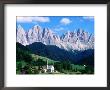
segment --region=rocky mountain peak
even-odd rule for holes
[[[81,35],[81,34],[85,31],[79,28],[77,31],[77,36]]]
[[[37,32],[40,32],[41,28],[40,26],[36,25],[31,29],[34,30]]]
[[[32,28],[26,33],[24,29],[20,26],[22,25],[18,25],[17,32],[17,42],[21,43],[22,45],[26,45],[31,44],[35,42],[41,42],[46,45],[54,45],[60,47],[58,48],[62,48],[66,50],[73,50],[71,51],[77,50],[81,50],[94,49],[94,35],[88,33],[81,29],[76,30],[71,32],[69,31],[61,36],[60,38],[60,36],[55,34],[52,30],[48,28],[43,28],[43,30],[40,26],[36,25]]]
[[[20,24],[19,26],[18,24],[17,33],[17,42],[18,42],[25,46],[25,45],[29,45],[28,44],[26,36],[26,33]]]

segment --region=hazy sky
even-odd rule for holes
[[[16,25],[19,25],[20,24],[26,31],[33,27],[34,25],[38,25],[42,27],[43,28],[49,28],[54,32],[60,35],[68,31],[75,31],[73,30],[78,29],[80,28],[90,33],[93,33],[94,35],[94,17],[92,16],[24,16],[26,17],[17,16]]]

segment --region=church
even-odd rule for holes
[[[47,61],[47,65],[42,67],[44,68],[43,69],[45,73],[48,72],[52,73],[56,70],[54,70],[54,65],[48,65],[48,59]]]

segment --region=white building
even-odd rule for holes
[[[44,68],[43,69],[45,73],[48,72],[52,73],[53,71],[54,73],[54,65],[48,65],[48,59],[47,61],[47,65],[42,67]]]
[[[52,65],[47,65],[47,72],[54,72],[54,66]]]

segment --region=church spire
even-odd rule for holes
[[[47,70],[48,68],[48,58],[47,60]]]

